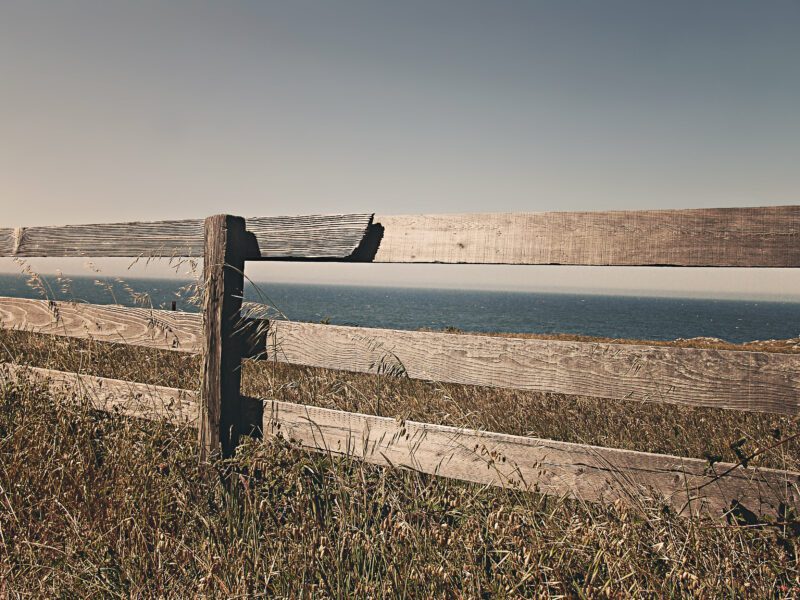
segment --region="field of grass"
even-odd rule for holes
[[[660,596],[794,597],[800,595],[799,528],[795,523],[749,524],[675,517],[657,498],[641,497],[635,506],[586,504],[578,501],[479,486],[307,452],[284,440],[248,441],[232,460],[214,465],[214,470],[231,473],[232,485],[224,486],[215,473],[196,464],[195,431],[94,412],[83,403],[53,396],[32,384],[14,385],[0,381],[0,597],[119,597],[142,596],[185,597],[579,597],[590,598]],[[250,395],[417,420],[639,450],[732,461],[800,432],[795,420],[784,417],[440,384],[287,366],[263,361],[245,364],[242,392]],[[0,331],[0,360],[196,390],[200,376],[198,358],[180,354]],[[752,460],[755,465],[800,470],[800,445],[796,439]]]

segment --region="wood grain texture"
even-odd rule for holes
[[[635,504],[642,495],[663,497],[680,515],[705,514],[718,515],[730,507],[734,499],[758,514],[775,514],[781,501],[797,508],[799,501],[800,474],[768,469],[755,469],[721,463],[711,466],[701,460],[622,450],[412,422],[266,400],[263,412],[263,433],[291,438],[312,449],[347,454],[376,464],[404,468],[461,480],[572,497],[592,502],[621,499]],[[53,394],[88,399],[94,408],[145,419],[164,419],[177,424],[197,425],[198,403],[196,392],[4,363],[0,363],[0,381],[36,381],[47,385]],[[245,404],[250,408],[261,401],[247,398]]]
[[[681,515],[707,514],[718,516],[730,508],[734,499],[755,513],[775,515],[782,501],[793,507],[800,503],[800,474],[766,469],[753,469],[718,463],[711,467],[702,460],[614,449],[405,421],[267,400],[264,407],[264,433],[292,439],[311,449],[353,456],[375,464],[398,467],[470,482],[537,491],[558,496],[567,496],[591,502],[604,502],[619,499],[635,504],[642,496],[663,498]],[[731,469],[727,476],[717,477]]]
[[[239,439],[240,393],[242,351],[239,337],[234,334],[242,326],[240,321],[244,284],[244,262],[246,238],[245,219],[229,215],[215,215],[205,220],[203,332],[204,337],[199,430],[200,460],[204,461],[221,452],[222,457],[232,456]]]
[[[800,355],[636,345],[506,338],[475,335],[401,331],[273,321],[269,327],[268,358],[287,363],[360,372],[405,374],[413,378],[453,383],[554,392],[619,400],[663,402],[794,415],[800,413]],[[0,297],[0,327],[195,353],[201,352],[202,327],[200,314]],[[262,352],[263,347],[243,351],[245,356]],[[255,305],[244,303],[251,313]]]
[[[745,267],[800,267],[800,206],[640,211],[525,213],[509,214],[493,214],[374,216],[375,227],[383,227],[383,237],[374,258],[375,262],[509,264],[616,265],[730,266]]]
[[[126,307],[117,305],[102,305],[0,297],[0,328],[19,330],[107,342],[129,344],[190,353],[199,353],[201,349],[202,330],[201,315],[189,313]]]
[[[5,363],[0,363],[0,380],[8,380],[16,382],[29,380],[47,384],[51,393],[73,397],[87,398],[95,409],[119,413],[128,416],[153,420],[166,420],[173,423],[196,426],[198,409],[197,394],[191,391],[120,380]]]
[[[130,307],[118,305],[98,305],[83,303],[0,297],[0,329],[16,330],[112,343],[120,343],[195,354],[201,353],[203,348],[202,317],[201,313],[191,313]],[[262,358],[266,345],[266,321],[244,317],[241,329],[244,357]],[[263,305],[246,304],[260,307],[256,314],[263,312]]]
[[[795,415],[800,414],[800,355],[772,353],[496,337],[477,335],[362,328],[275,321],[269,327],[268,358],[287,363],[368,373],[387,373],[434,381],[562,393],[619,400],[626,399],[643,402],[660,402]]]
[[[247,220],[248,228],[257,238],[261,259],[284,260],[371,260],[385,262],[508,264],[632,265],[800,267],[800,206],[641,211],[436,215],[377,215],[371,228],[371,214],[287,217],[254,217]],[[0,229],[0,256],[201,256],[203,220],[194,220]],[[376,248],[354,255],[363,243],[367,230],[374,231]]]
[[[372,220],[372,214],[315,215],[288,217],[250,217],[246,219],[247,230],[256,237],[262,259],[344,259],[350,257],[359,247]]]
[[[98,257],[123,257],[156,256],[167,257],[202,256],[204,223],[202,219],[167,221],[0,229],[0,256],[37,257],[43,256],[56,257],[75,256]],[[247,256],[254,259],[343,259],[349,257],[358,248],[371,221],[372,214],[350,214],[346,215],[316,215],[292,217],[255,217],[247,219],[248,230],[256,236],[261,256]]]

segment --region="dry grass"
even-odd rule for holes
[[[0,399],[0,596],[138,596],[431,597],[521,597],[716,596],[791,597],[800,594],[797,532],[789,525],[743,526],[673,517],[654,501],[645,502],[644,512],[478,486],[309,453],[277,441],[245,443],[234,460],[216,467],[234,472],[234,485],[227,488],[196,466],[193,431],[92,412],[84,405],[55,398],[33,385],[3,386]],[[347,374],[260,362],[245,365],[244,393],[322,406],[641,450],[736,460],[732,445],[747,453],[800,430],[793,420],[783,417],[425,383],[394,378]],[[0,338],[3,360],[177,387],[197,388],[198,359],[187,355],[2,332]],[[757,458],[759,465],[798,469],[800,446],[793,444]]]

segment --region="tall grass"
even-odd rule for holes
[[[0,389],[0,597],[352,597],[572,597],[669,596],[792,597],[800,594],[797,532],[791,523],[749,525],[677,518],[656,501],[646,500],[635,510],[619,505],[602,506],[469,484],[307,452],[281,440],[246,441],[234,459],[214,466],[232,474],[234,485],[225,487],[196,464],[195,431],[92,411],[86,402],[56,396],[32,383],[5,384]],[[799,430],[795,421],[785,417],[674,407],[418,382],[393,376],[376,377],[261,362],[246,363],[242,387],[246,394],[350,410],[649,451],[734,460],[743,447],[748,453]],[[76,341],[4,331],[0,335],[2,360],[196,390],[200,368],[196,357],[147,349]],[[797,469],[800,450],[794,441],[754,460],[760,465]]]

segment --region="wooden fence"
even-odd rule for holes
[[[786,506],[800,508],[800,473],[602,447],[406,421],[239,395],[241,359],[266,350],[270,360],[374,374],[389,355],[413,379],[575,394],[614,401],[631,400],[796,415],[800,413],[800,355],[646,345],[524,339],[335,326],[275,321],[261,338],[239,330],[245,262],[255,260],[301,260],[366,262],[775,267],[800,267],[800,206],[737,209],[413,216],[349,215],[242,219],[225,214],[189,221],[0,229],[0,256],[204,256],[205,292],[202,314],[0,297],[0,325],[5,328],[203,354],[203,381],[199,392],[0,363],[5,378],[36,377],[56,390],[84,390],[98,408],[119,410],[135,417],[166,419],[198,426],[201,458],[232,454],[240,436],[255,427],[265,435],[280,433],[313,449],[353,455],[371,462],[485,484],[505,486],[596,501],[633,498],[643,494],[663,496],[680,514],[725,513],[735,500],[758,514],[779,514]]]

